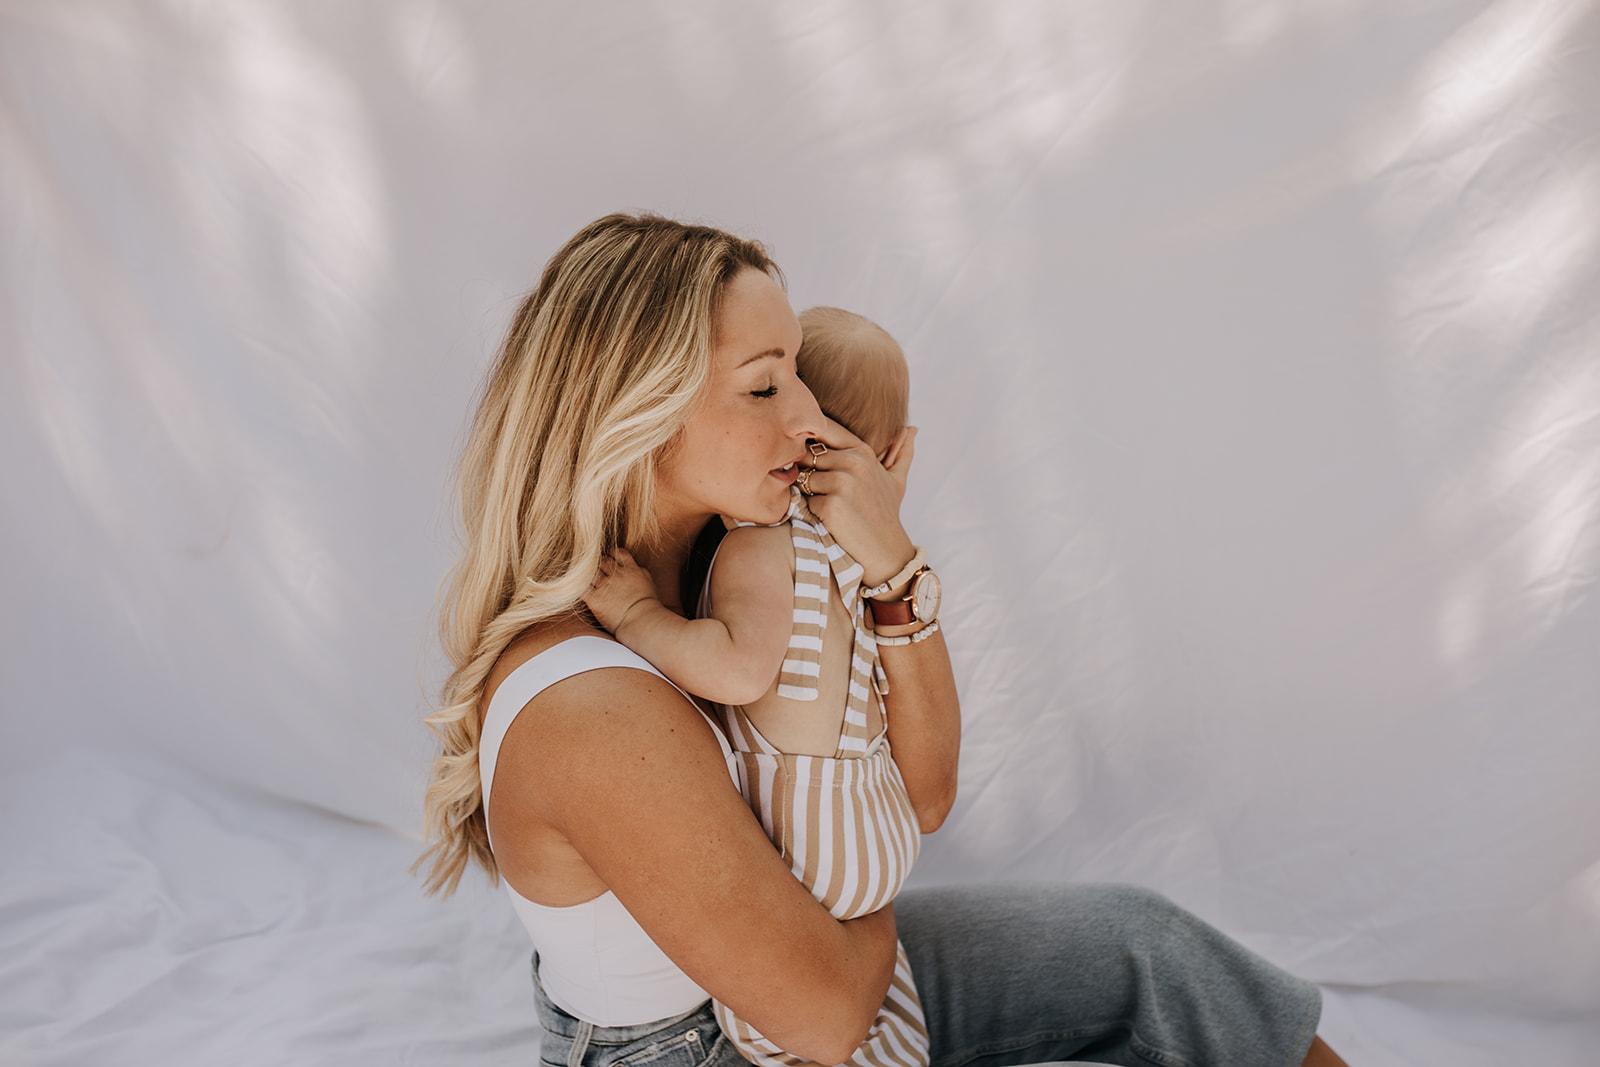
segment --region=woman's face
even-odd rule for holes
[[[796,375],[795,356],[801,341],[801,329],[783,291],[766,273],[746,269],[726,285],[717,322],[713,370],[708,392],[657,469],[658,515],[667,525],[675,518],[701,521],[716,513],[745,521],[773,523],[784,518],[806,439],[820,434],[824,419],[811,393]]]

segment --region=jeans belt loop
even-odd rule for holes
[[[594,1026],[590,1021],[580,1020],[577,1030],[572,1042],[567,1061],[567,1067],[582,1067],[583,1058],[589,1046]]]

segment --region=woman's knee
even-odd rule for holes
[[[1164,957],[1204,938],[1205,924],[1157,891],[1130,884],[1051,884],[1047,883],[952,887],[908,892],[896,904],[902,937],[915,962],[924,953],[996,952],[1033,958],[1056,957],[1067,966],[1083,959],[1085,952],[1108,954],[1099,958]]]
[[[1204,922],[1158,891],[1139,885],[1115,883],[1095,886],[1097,919],[1116,939],[1125,953],[1157,958],[1187,951],[1199,935],[1202,940],[1209,929]]]
[[[1178,916],[1188,916],[1185,911],[1160,892],[1141,885],[1114,883],[1095,886],[1100,892],[1106,908],[1115,914],[1135,923],[1145,925],[1161,925]]]

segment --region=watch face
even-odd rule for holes
[[[925,570],[912,586],[912,605],[914,615],[917,621],[924,623],[931,622],[938,617],[942,593],[940,582],[934,571]]]

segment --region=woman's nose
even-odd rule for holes
[[[826,420],[809,388],[805,386],[804,382],[797,379],[798,389],[788,390],[795,399],[795,404],[790,413],[788,430],[790,435],[799,438],[808,438],[820,436]]]

